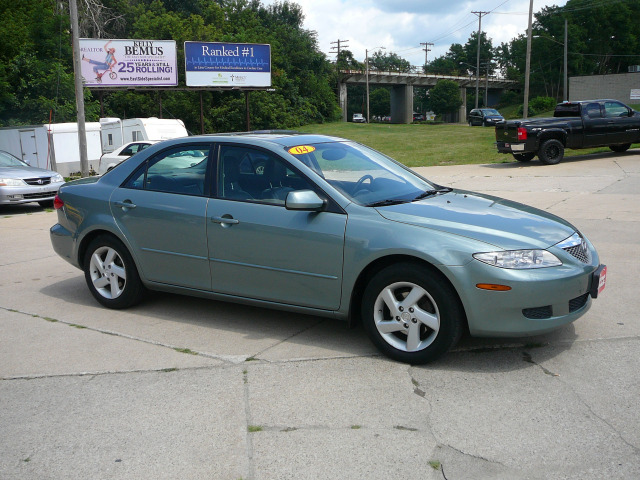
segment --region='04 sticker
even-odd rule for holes
[[[301,155],[313,152],[315,149],[315,147],[308,145],[299,145],[301,146],[296,146],[289,149],[288,153],[295,155]]]

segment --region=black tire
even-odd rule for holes
[[[473,122],[471,121],[469,121],[468,124],[470,127],[473,127]]]
[[[409,263],[401,263],[384,268],[369,281],[362,299],[362,314],[363,326],[369,337],[376,347],[387,356],[395,360],[412,364],[424,364],[439,358],[455,345],[461,336],[465,315],[456,293],[439,273],[420,265]],[[391,297],[398,301],[390,307]]]
[[[554,139],[550,139],[543,142],[538,152],[538,156],[540,161],[548,165],[554,165],[559,163],[563,159],[564,153],[564,146],[560,140]]]
[[[631,147],[631,143],[627,143],[629,144],[611,145],[608,147],[613,151],[618,153],[622,153],[626,151]]]
[[[37,203],[43,208],[53,208],[54,205],[54,201],[52,200],[48,200],[44,201],[38,201]]]
[[[143,296],[144,289],[132,257],[122,242],[113,236],[105,234],[97,237],[91,241],[84,255],[84,267],[85,279],[90,291],[97,301],[108,308],[117,309],[124,309],[139,303]]]
[[[520,162],[528,162],[532,160],[536,155],[536,153],[534,152],[528,152],[526,153],[514,153],[512,154],[515,159],[516,160]]]

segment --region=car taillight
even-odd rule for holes
[[[54,199],[54,209],[59,209],[63,208],[64,204],[64,203],[61,198],[57,195],[56,195]]]
[[[527,132],[526,128],[522,127],[519,127],[517,130],[517,137],[518,141],[527,140]]]

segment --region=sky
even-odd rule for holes
[[[336,60],[332,48],[338,45],[330,43],[341,39],[357,60],[364,61],[366,49],[370,54],[379,47],[385,47],[384,53],[394,52],[414,65],[423,65],[425,60],[424,46],[419,43],[433,43],[428,54],[429,61],[446,53],[452,43],[465,44],[472,33],[478,29],[478,16],[470,12],[492,12],[482,16],[482,31],[486,32],[494,47],[506,43],[527,30],[530,0],[289,0],[300,5],[305,16],[304,28],[316,31],[320,50],[327,54],[330,60]],[[564,6],[568,0],[534,0],[534,14],[546,6]],[[264,5],[272,4],[279,0],[261,0]]]

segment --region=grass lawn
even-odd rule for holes
[[[499,163],[510,163],[515,161],[511,155],[498,154],[495,145],[495,128],[485,127],[470,127],[465,124],[411,124],[407,125],[385,124],[357,124],[350,122],[305,125],[296,129],[301,132],[336,136],[353,140],[364,144],[384,153],[410,167],[444,165]],[[565,156],[582,155],[599,152],[611,152],[608,148],[581,150],[566,150]]]

